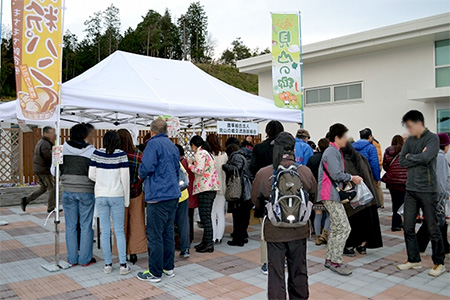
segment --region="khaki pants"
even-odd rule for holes
[[[48,191],[48,199],[47,210],[50,211],[54,210],[55,206],[55,188],[54,179],[52,175],[50,174],[36,174],[39,184],[39,189],[35,191],[26,198],[26,203],[28,204],[36,199],[42,195],[47,191]]]
[[[261,239],[260,247],[261,255],[261,263],[263,264],[267,264],[267,245],[266,241],[265,241]],[[263,218],[259,218],[259,219],[261,226],[261,234],[263,231]],[[262,235],[261,236],[262,238]]]

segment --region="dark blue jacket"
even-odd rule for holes
[[[313,151],[310,145],[305,142],[305,141],[298,138],[295,139],[296,142],[295,145],[295,162],[301,165],[305,165],[306,166],[309,160],[313,155]]]
[[[144,186],[146,202],[156,202],[177,199],[181,196],[179,185],[179,170],[180,166],[179,159],[180,156],[177,148],[171,141],[165,133],[154,136],[150,139],[147,144],[142,158],[142,162],[139,168],[139,177],[145,179]]]
[[[370,141],[362,139],[360,139],[352,144],[355,150],[362,154],[368,161],[371,167],[372,172],[373,176],[376,181],[380,181],[380,167],[379,160],[376,148]]]

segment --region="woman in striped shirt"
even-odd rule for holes
[[[120,137],[116,131],[108,131],[103,138],[103,142],[104,148],[94,151],[89,168],[89,178],[95,182],[95,200],[98,213],[100,219],[101,235],[101,243],[105,262],[104,273],[112,273],[112,263],[111,250],[109,246],[111,238],[110,231],[111,230],[110,217],[112,215],[119,256],[120,268],[120,274],[124,275],[131,272],[131,268],[126,262],[126,244],[124,230],[124,219],[125,207],[129,207],[130,195],[130,178],[127,155],[124,151],[120,150]]]

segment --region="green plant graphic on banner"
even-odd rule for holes
[[[276,106],[286,108],[303,110],[302,68],[301,59],[300,17],[300,14],[274,14],[272,16],[272,65],[273,93],[274,101]]]

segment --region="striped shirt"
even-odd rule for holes
[[[91,158],[89,170],[89,178],[95,182],[95,197],[125,197],[125,206],[128,208],[130,196],[130,174],[128,164],[128,159],[127,155],[124,151],[116,149],[113,154],[107,154],[105,149],[98,149],[100,150],[95,150]]]

